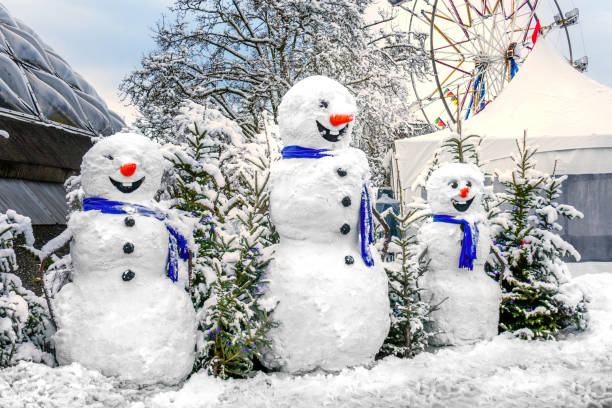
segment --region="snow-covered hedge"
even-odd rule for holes
[[[13,273],[18,267],[14,250],[14,239],[19,235],[24,235],[27,246],[31,246],[34,241],[30,219],[10,210],[4,214],[0,214],[0,367],[4,367],[15,363],[20,360],[25,360],[54,365],[55,361],[52,352],[51,334],[53,330],[53,326],[49,317],[46,304],[42,298],[23,287],[21,280]]]

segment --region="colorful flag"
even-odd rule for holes
[[[535,25],[534,31],[532,35],[532,43],[535,44],[537,40],[539,34],[541,30],[541,27],[539,19],[536,22],[536,27]]]
[[[438,117],[435,122],[436,122],[436,125],[441,128],[445,128],[446,126],[446,125],[440,117]]]
[[[453,92],[452,92],[447,88],[445,91],[445,96],[450,98],[453,103],[454,101],[455,106],[459,105],[458,104],[458,100],[456,96],[455,96]]]

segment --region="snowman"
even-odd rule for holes
[[[264,357],[264,365],[292,373],[301,373],[318,369],[333,371],[370,362],[381,347],[389,328],[389,307],[386,276],[380,259],[372,245],[372,214],[368,188],[369,168],[365,154],[360,150],[349,147],[356,109],[355,101],[346,88],[334,80],[321,76],[313,76],[298,82],[283,96],[278,113],[280,135],[285,146],[282,151],[283,159],[275,163],[271,170],[270,216],[281,238],[267,273],[268,285],[264,302],[274,309],[273,318],[280,324],[270,333],[271,345]]]
[[[418,239],[424,250],[423,255],[429,257],[427,271],[421,278],[419,282],[424,291],[425,298],[432,304],[439,304],[431,315],[436,331],[432,344],[440,346],[445,345],[460,345],[473,343],[483,339],[489,339],[498,334],[499,309],[501,298],[501,291],[498,284],[485,273],[484,265],[491,251],[491,240],[485,212],[482,203],[484,188],[484,178],[482,172],[474,164],[458,163],[444,164],[431,174],[426,184],[427,200],[433,215],[433,220],[423,225],[418,234]]]
[[[78,363],[122,379],[141,384],[161,383],[174,384],[182,380],[191,372],[195,357],[196,326],[194,308],[185,288],[185,274],[180,274],[183,280],[177,282],[180,259],[188,256],[185,239],[177,233],[178,221],[158,209],[153,199],[161,184],[164,159],[156,143],[140,135],[121,133],[102,139],[85,154],[81,169],[82,188],[84,192],[83,211],[72,214],[67,226],[72,237],[71,250],[74,270],[72,282],[64,286],[57,295],[54,303],[58,326],[55,338],[57,360],[61,364]]]

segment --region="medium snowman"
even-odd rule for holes
[[[347,89],[334,80],[321,76],[313,76],[297,82],[282,98],[278,114],[280,134],[283,142],[282,159],[274,164],[271,170],[271,218],[280,236],[267,276],[269,283],[264,301],[274,309],[273,318],[280,324],[270,333],[271,345],[264,357],[264,365],[291,373],[301,373],[319,369],[333,371],[370,362],[381,347],[389,329],[389,306],[386,275],[372,242],[372,217],[369,190],[369,167],[364,152],[349,146],[356,112],[356,102]]]
[[[432,344],[440,346],[469,344],[485,339],[489,339],[498,334],[499,308],[502,296],[500,286],[485,273],[484,266],[491,251],[491,240],[485,212],[482,203],[484,188],[484,176],[476,165],[463,163],[451,163],[443,165],[431,174],[426,184],[427,198],[433,217],[432,221],[423,225],[418,234],[418,239],[428,260],[427,272],[421,277],[420,282],[426,300],[438,307],[431,315],[436,332]]]
[[[61,289],[54,302],[58,328],[55,338],[57,360],[61,365],[76,362],[109,375],[140,384],[162,383],[175,385],[191,372],[195,357],[196,328],[194,308],[185,287],[184,274],[177,283],[178,269],[187,252],[185,239],[172,226],[172,217],[158,209],[153,199],[161,184],[164,159],[156,143],[138,134],[119,133],[102,139],[85,154],[81,169],[82,188],[85,194],[82,211],[73,213],[67,226],[72,236],[71,249],[74,270],[73,281]]]

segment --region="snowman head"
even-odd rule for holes
[[[482,197],[484,189],[484,178],[483,174],[477,166],[473,164],[461,163],[449,163],[443,165],[437,169],[431,174],[426,183],[427,197],[431,210],[434,214],[455,216],[459,218],[464,218],[471,215],[482,213]]]
[[[160,187],[165,164],[163,156],[159,148],[158,144],[141,135],[130,133],[119,133],[102,139],[97,143],[85,154],[81,167],[81,177],[82,187],[87,197],[98,197],[115,201],[132,202],[145,202],[153,199]]]
[[[283,97],[278,110],[279,130],[285,146],[294,145],[310,148],[335,150],[347,148],[350,144],[355,115],[357,110],[355,100],[346,88],[339,83],[327,77],[321,76],[311,76],[296,83]]]

